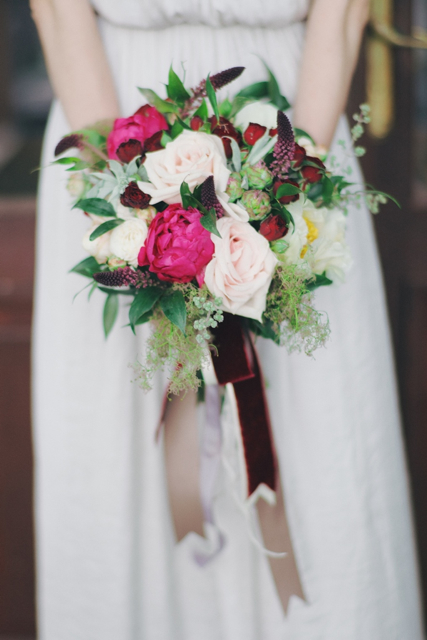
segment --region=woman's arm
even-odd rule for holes
[[[363,32],[369,16],[369,0],[314,0],[308,18],[305,48],[302,61],[301,71],[294,112],[294,124],[308,132],[319,145],[330,146],[338,120],[345,107],[352,78],[357,61]]]
[[[98,30],[94,13],[87,0],[30,0],[31,9],[42,44],[49,74],[55,92],[62,104],[71,128],[75,130],[104,119],[119,117],[119,106],[111,74]]]

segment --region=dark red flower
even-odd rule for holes
[[[156,108],[149,105],[144,105],[132,116],[128,118],[119,118],[114,121],[113,129],[109,134],[107,140],[107,147],[108,157],[112,159],[117,159],[116,151],[122,142],[126,142],[131,139],[139,140],[142,144],[160,130],[168,130],[168,124],[163,115],[158,112]]]
[[[243,138],[246,143],[251,146],[255,144],[257,140],[263,136],[266,131],[266,127],[255,123],[250,123],[243,134]]]
[[[273,137],[278,134],[278,128],[276,127],[277,128],[273,128],[269,130],[269,134],[272,138]]]
[[[130,182],[123,193],[120,197],[120,201],[123,206],[133,208],[145,209],[148,205],[152,197],[140,190],[136,182]]]
[[[190,126],[193,131],[198,131],[203,125],[203,119],[199,116],[195,116],[191,119],[190,124]]]
[[[306,157],[306,152],[304,148],[296,143],[295,146],[295,151],[293,161],[293,168],[298,169],[302,164]]]
[[[286,180],[282,181],[280,180],[276,180],[273,185],[273,192],[275,196],[280,186],[284,184],[290,184],[294,186],[299,187],[298,183],[292,180]],[[279,200],[280,203],[285,205],[295,201],[299,198],[299,193],[292,195],[288,195],[282,196]]]
[[[322,179],[325,168],[325,166],[320,159],[315,157],[307,156],[306,160],[316,164],[319,168],[311,166],[305,166],[301,169],[301,173],[304,179],[309,183],[317,183]]]
[[[128,141],[121,143],[116,151],[116,154],[120,161],[124,163],[130,163],[135,157],[143,155],[143,148],[142,144],[140,140],[133,139],[129,139]]]
[[[163,149],[161,142],[163,131],[158,131],[144,142],[144,148],[145,152],[152,152],[157,151]]]
[[[232,158],[232,153],[231,142],[227,138],[229,137],[235,139],[239,146],[242,144],[242,137],[240,133],[235,128],[230,121],[225,118],[221,116],[218,124],[217,117],[213,116],[209,120],[211,127],[211,133],[218,136],[222,138],[223,143],[225,152],[227,158]]]
[[[82,139],[83,141],[83,136],[79,134],[72,134],[62,138],[56,146],[54,153],[55,157],[61,154],[71,148],[76,148],[83,149]]]
[[[277,215],[271,214],[264,220],[261,223],[259,232],[270,242],[277,240],[285,236],[288,232],[288,228],[285,221],[281,215]]]

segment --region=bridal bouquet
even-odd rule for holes
[[[239,66],[208,77],[189,91],[171,67],[165,101],[150,89],[140,89],[148,102],[129,117],[116,119],[112,128],[102,124],[64,137],[56,147],[57,163],[70,166],[69,192],[77,199],[73,207],[87,214],[89,227],[83,239],[83,247],[90,255],[72,270],[91,279],[91,292],[96,289],[106,294],[103,318],[106,336],[117,318],[120,294],[129,300],[129,326],[134,333],[137,326],[150,321],[154,329],[147,341],[144,361],[135,366],[143,388],[149,388],[153,373],[166,365],[170,370],[170,392],[175,393],[200,384],[202,368],[221,343],[214,337],[234,335],[227,322],[238,321],[245,335],[255,334],[310,354],[328,338],[328,318],[313,307],[313,292],[315,288],[343,282],[352,260],[345,237],[347,202],[360,196],[351,185],[345,170],[328,169],[309,135],[293,127],[284,112],[289,107],[272,73],[268,70],[268,80],[248,86],[231,99],[218,102],[216,92],[243,73]],[[362,105],[354,137],[368,120],[368,108]],[[369,195],[372,208],[384,199],[384,195],[372,191]],[[70,148],[79,148],[81,157],[65,157],[61,155]]]

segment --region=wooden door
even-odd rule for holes
[[[361,102],[369,100],[375,112],[376,137],[372,134],[363,140],[368,151],[362,162],[367,182],[395,196],[401,204],[401,210],[391,204],[384,207],[375,219],[375,224],[385,279],[394,344],[412,492],[425,606],[427,611],[427,323],[427,32],[419,28],[427,29],[427,6],[424,0],[393,0],[373,0],[373,14],[376,19],[376,31],[372,26],[368,31],[363,52],[353,84],[349,110],[350,117]],[[410,39],[409,34],[418,35],[418,42]],[[391,121],[387,127],[388,113]]]

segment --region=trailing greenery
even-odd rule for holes
[[[272,324],[271,328],[277,336],[276,342],[287,347],[289,352],[298,351],[304,351],[307,355],[311,355],[319,347],[324,345],[330,334],[329,324],[326,314],[316,311],[312,305],[313,296],[307,288],[307,275],[306,270],[298,265],[289,265],[279,264],[276,269],[267,298],[267,307],[262,317]]]
[[[201,383],[200,368],[209,362],[209,344],[212,338],[208,328],[213,328],[223,319],[223,315],[219,308],[220,301],[213,298],[205,286],[200,289],[191,284],[176,285],[185,302],[186,316],[185,333],[167,317],[160,307],[155,307],[150,319],[153,329],[146,343],[146,351],[144,363],[137,362],[134,368],[141,388],[148,391],[151,387],[153,378],[157,371],[167,369],[170,382],[169,392],[173,394],[177,394],[188,389],[198,389]]]

